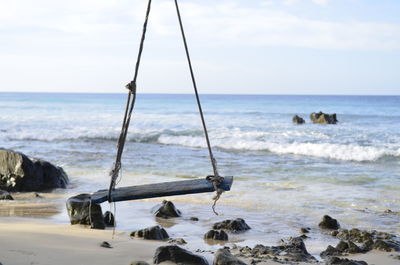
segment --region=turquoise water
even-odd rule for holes
[[[174,199],[187,215],[204,217],[203,226],[225,217],[244,216],[254,228],[252,234],[256,238],[260,233],[265,241],[278,240],[278,236],[294,236],[300,226],[314,227],[325,213],[339,219],[343,227],[356,227],[381,230],[400,234],[400,215],[384,214],[384,210],[400,211],[400,96],[334,96],[202,95],[201,97],[212,144],[221,174],[236,176],[232,191],[224,194],[219,203],[220,217],[213,216],[210,207],[212,194],[175,197]],[[32,156],[46,159],[64,167],[72,180],[68,191],[58,191],[66,196],[73,194],[107,188],[109,181],[108,174],[113,162],[126,99],[125,94],[84,94],[0,93],[0,146],[20,151]],[[212,174],[194,95],[139,94],[123,159],[122,179],[119,186],[201,177]],[[132,229],[134,225],[123,219],[137,218],[137,225],[154,222],[147,210],[157,200],[119,204],[120,229]],[[338,114],[338,125],[320,125],[309,123],[309,113],[319,111]],[[304,125],[292,124],[291,119],[297,113],[308,122]],[[174,225],[171,232],[183,230],[179,225]],[[59,220],[66,218],[64,211]]]

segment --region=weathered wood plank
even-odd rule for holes
[[[112,197],[114,202],[120,201],[133,200],[167,196],[191,194],[207,192],[213,192],[214,190],[212,183],[204,178],[198,179],[180,181],[168,182],[124,187],[115,189],[112,193]],[[101,203],[107,201],[108,197],[108,190],[101,190],[92,194],[91,199],[92,203]],[[229,191],[233,182],[233,176],[229,176],[224,178],[224,180],[219,187],[225,191]]]

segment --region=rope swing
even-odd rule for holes
[[[125,86],[129,90],[126,105],[121,131],[118,141],[116,159],[113,168],[110,173],[111,180],[108,192],[108,202],[113,202],[112,192],[115,188],[118,179],[120,175],[121,165],[121,159],[129,127],[130,122],[136,99],[136,83],[141,60],[142,53],[146,34],[148,21],[151,8],[151,4],[152,0],[149,0],[148,2],[144,24],[137,58],[135,68],[134,76],[132,81]],[[207,176],[206,179],[211,182],[217,194],[213,197],[214,202],[212,208],[214,213],[218,215],[218,214],[215,210],[215,206],[223,191],[223,190],[217,187],[224,181],[223,177],[219,175],[217,167],[217,162],[213,154],[204,117],[201,105],[196,82],[193,70],[182,20],[179,8],[178,1],[174,0],[181,33],[187,59],[195,95],[203,128],[208,150],[210,160],[213,171],[213,175]]]

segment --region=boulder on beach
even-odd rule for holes
[[[154,256],[153,261],[154,264],[158,264],[165,261],[170,261],[177,264],[194,265],[208,265],[208,264],[207,260],[203,257],[198,255],[193,254],[193,253],[175,245],[172,245],[168,246],[164,246],[158,247],[156,251]]]
[[[335,113],[333,114],[327,114],[320,111],[321,112],[317,113],[314,112],[310,114],[310,118],[313,123],[324,124],[336,124],[338,121]]]
[[[13,198],[9,192],[2,190],[0,190],[0,200],[13,200]]]
[[[215,254],[214,258],[213,265],[245,265],[247,264],[243,262],[231,254],[229,250],[227,249],[219,249]]]
[[[296,124],[304,124],[305,122],[305,120],[301,117],[297,115],[296,115],[292,118],[292,122]]]
[[[319,224],[319,227],[325,229],[327,229],[336,230],[340,228],[340,225],[337,220],[327,215],[325,215],[322,220]]]
[[[67,209],[71,224],[75,224],[90,225],[94,229],[105,229],[105,225],[101,207],[99,204],[93,203],[90,202],[90,194],[79,194],[68,199],[66,203]]]
[[[181,211],[176,208],[174,204],[170,201],[164,200],[161,204],[154,207],[153,207],[152,211],[155,216],[158,217],[163,218],[180,217],[181,215]]]
[[[217,229],[218,230],[222,229],[227,230],[234,232],[240,232],[245,231],[251,229],[244,220],[245,219],[239,218],[238,218],[234,220],[225,220],[221,222],[218,222],[213,225],[213,229]]]
[[[204,235],[204,239],[217,240],[224,241],[228,241],[228,236],[226,232],[222,230],[218,231],[219,230],[210,230]]]
[[[30,158],[22,153],[0,148],[0,188],[7,191],[36,191],[49,190],[57,188],[66,188],[68,181],[67,175],[63,169],[48,162],[40,159]]]
[[[165,240],[169,238],[169,236],[165,229],[159,226],[152,226],[154,227],[150,227],[132,232],[131,232],[130,236],[133,237],[141,238],[149,240]]]
[[[103,216],[104,222],[107,227],[114,227],[115,225],[115,220],[114,216],[110,211],[106,211]]]

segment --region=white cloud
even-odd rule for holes
[[[394,50],[400,49],[400,25],[375,22],[350,21],[326,21],[301,17],[269,6],[262,2],[256,7],[245,7],[234,1],[222,1],[212,5],[199,2],[182,2],[181,11],[189,36],[198,42],[230,46],[238,45],[255,46],[262,46],[266,45],[328,49]],[[3,37],[7,38],[7,33],[11,36],[25,40],[30,38],[34,43],[39,35],[44,42],[48,38],[53,39],[55,33],[69,43],[78,45],[84,39],[92,37],[95,42],[100,41],[104,44],[113,40],[122,42],[123,36],[131,38],[133,32],[139,32],[141,27],[145,9],[145,2],[136,0],[102,1],[86,0],[54,1],[46,0],[30,1],[16,0],[12,1],[0,0],[1,7],[0,14],[0,27]],[[154,1],[150,21],[149,30],[160,36],[173,36],[178,34],[175,10],[172,1]],[[326,4],[329,0],[312,0],[318,4]]]

